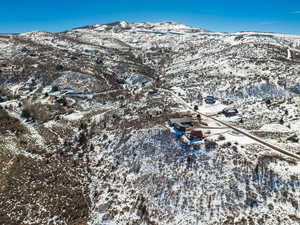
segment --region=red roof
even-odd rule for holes
[[[191,132],[191,136],[194,137],[203,138],[203,132],[202,131],[198,131],[192,130]]]

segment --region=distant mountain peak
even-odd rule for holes
[[[127,26],[129,23],[126,21],[117,21],[115,22],[110,23],[106,24],[102,24],[104,25],[111,26]]]

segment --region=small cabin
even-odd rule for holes
[[[227,117],[232,117],[237,115],[238,114],[238,110],[234,108],[230,108],[232,109],[225,109],[221,112]]]
[[[205,98],[205,103],[208,104],[215,104],[217,99],[218,98],[216,98],[213,96],[208,96],[206,97]]]

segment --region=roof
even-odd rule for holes
[[[194,130],[194,128],[191,132],[191,133],[196,134],[202,134],[204,133],[200,130]]]
[[[205,99],[210,100],[214,100],[217,99],[213,96],[206,96]]]
[[[191,136],[198,137],[202,138],[203,136],[203,132],[201,130],[197,130],[196,132],[196,130],[192,130],[191,132]]]
[[[172,123],[178,124],[185,123],[190,123],[195,121],[195,119],[191,117],[183,117],[181,118],[174,118],[169,120],[171,124]]]
[[[202,128],[193,128],[192,131],[197,132],[201,131],[202,133]]]
[[[224,109],[223,112],[226,113],[238,113],[238,110],[234,108],[227,108],[229,109]]]
[[[188,129],[193,126],[193,122],[197,121],[191,117],[182,117],[184,118],[179,118],[171,119],[169,120],[171,124],[174,124],[179,127],[183,128]]]

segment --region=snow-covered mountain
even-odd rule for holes
[[[228,33],[214,32],[171,22],[153,23],[137,23],[117,22],[110,24],[86,26],[59,33],[37,31],[16,35],[0,34],[0,224],[66,224],[70,225],[131,224],[207,224],[211,225],[300,224],[300,168],[297,159],[299,154],[300,100],[300,36],[271,33],[247,32]],[[197,118],[204,137],[194,142],[188,129],[182,133],[172,123],[172,118]],[[237,114],[229,117],[226,113],[228,108],[237,110]],[[213,104],[207,104],[207,95],[215,98]]]

